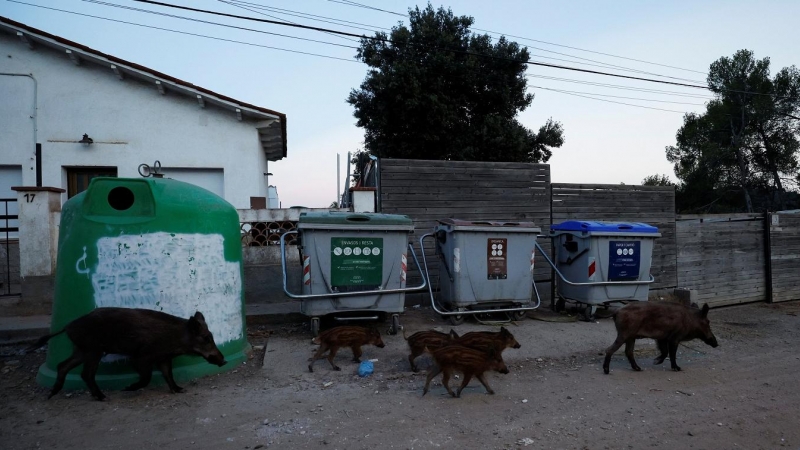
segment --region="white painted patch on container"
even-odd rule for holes
[[[242,285],[240,263],[225,261],[222,235],[188,234],[159,232],[140,235],[125,235],[101,238],[97,241],[98,263],[92,277],[96,307],[114,307],[141,308],[161,311],[187,319],[197,311],[202,313],[218,345],[242,338],[243,325],[241,305]]]
[[[453,263],[454,269],[453,269],[455,273],[460,273],[461,270],[460,265],[460,249],[456,247],[453,251]]]

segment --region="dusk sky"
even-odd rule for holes
[[[126,0],[0,0],[0,15],[240,100],[287,114],[288,158],[270,164],[270,183],[276,186],[283,206],[327,207],[336,200],[337,154],[342,158],[341,178],[344,185],[346,156],[362,147],[364,131],[356,126],[352,108],[345,100],[351,89],[358,88],[367,73],[367,66],[355,60],[357,41],[320,32],[183,11]],[[454,14],[474,16],[473,31],[499,37],[500,33],[529,48],[532,61],[703,86],[710,63],[744,48],[754,51],[756,58],[770,57],[772,75],[784,67],[798,64],[800,1],[607,2],[465,1],[431,4],[451,8]],[[665,146],[672,145],[685,112],[703,112],[709,91],[529,65],[528,91],[536,95],[532,105],[518,116],[524,125],[537,131],[550,117],[564,125],[566,143],[550,158],[552,182],[638,184],[648,175],[665,174],[676,180],[665,155]],[[278,0],[162,0],[167,3],[265,19],[285,21],[369,35],[407,21],[407,9],[428,4],[386,0],[303,0],[290,2]],[[194,19],[189,20],[120,8],[115,5]],[[248,31],[199,22],[195,19],[263,31]],[[275,33],[306,39],[295,39],[262,32]],[[168,165],[168,154],[161,161]]]

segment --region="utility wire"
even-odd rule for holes
[[[707,94],[695,93],[684,93],[676,91],[672,91],[638,87],[621,85],[595,82],[574,79],[532,74],[526,74],[526,77],[531,78],[536,78],[587,85],[608,88],[653,93],[662,95],[666,95],[704,99],[713,99],[714,97],[711,93]]]
[[[96,0],[82,0],[84,2],[113,7],[167,17],[207,24],[247,31],[299,40],[352,49],[358,49],[358,47],[336,43],[312,39],[265,31],[216,22],[182,16],[174,15],[156,11],[152,11],[143,9]]]
[[[530,55],[541,58],[574,63],[579,63],[588,66],[611,68],[626,72],[638,73],[647,75],[696,83],[704,84],[706,82],[691,79],[676,77],[655,73],[582,57],[533,46],[528,46],[528,48],[548,53],[564,56],[572,59],[564,59],[539,55]],[[232,0],[238,4],[245,4],[258,9],[263,9],[271,11],[278,9],[289,15],[327,23],[331,23],[374,32],[373,28],[384,30],[389,30],[391,29],[361,23],[346,21],[330,17],[310,14],[302,12],[265,6],[250,2],[246,2],[241,0]],[[378,9],[364,5],[355,2],[344,3],[353,6],[360,6],[370,9]],[[338,22],[342,22],[372,27],[366,28],[349,26]],[[588,64],[581,61],[588,61],[596,64]],[[491,32],[502,36],[502,33]],[[525,38],[519,37],[524,40],[531,40]],[[408,15],[400,15],[406,17]],[[573,61],[576,59],[580,61]],[[508,35],[513,37],[517,36]]]
[[[88,17],[113,22],[126,24],[140,27],[159,30],[174,33],[233,43],[287,52],[338,60],[349,62],[360,63],[356,60],[295,50],[271,46],[236,40],[217,37],[194,33],[147,25],[126,21],[108,18],[84,13],[80,13],[46,6],[27,3],[16,0],[5,0],[9,2],[45,9],[56,11],[79,16]]]
[[[541,89],[552,90],[564,93],[579,94],[596,96],[616,98],[623,99],[643,101],[663,103],[679,104],[684,105],[701,106],[705,106],[705,104],[701,103],[679,102],[675,101],[652,99],[633,97],[620,96],[608,94],[604,94],[589,92],[580,91],[562,90],[557,90],[552,88],[538,87]],[[536,87],[538,86],[531,86]]]
[[[287,9],[272,7],[255,3],[238,0],[224,1],[226,0],[217,0],[231,5],[242,6],[247,6],[252,8],[295,17],[343,26],[373,32],[377,30],[389,30],[388,28],[376,26],[324,16],[301,12]]]
[[[529,38],[482,29],[476,28],[472,29],[479,31],[507,36],[539,43],[591,53],[648,64],[696,73],[707,75],[705,72],[668,65],[632,58],[580,48]],[[409,15],[381,9],[352,1],[327,0],[334,3],[338,3],[350,6],[359,7],[387,13],[404,17]]]
[[[661,111],[678,113],[683,114],[687,114],[687,112],[683,111],[665,109],[645,106],[603,99],[593,97],[560,90],[531,85],[531,87],[560,93],[604,102],[617,104],[641,108]]]
[[[453,53],[508,61],[537,66],[547,67],[613,77],[680,86],[702,89],[710,89],[705,86],[661,80],[604,72],[539,62],[518,60],[466,51],[443,48],[433,48],[436,50],[447,51]],[[348,36],[394,44],[390,39],[366,36],[342,31],[278,21],[224,13],[220,12],[182,6],[150,0],[134,0],[132,1],[167,7],[246,20],[300,28],[324,32],[329,32]]]

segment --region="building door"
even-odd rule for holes
[[[68,198],[71,198],[81,192],[85,191],[88,187],[92,179],[96,177],[117,177],[117,167],[66,167],[67,175],[67,190]]]

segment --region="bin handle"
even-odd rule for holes
[[[551,266],[560,279],[567,284],[573,286],[608,286],[639,285],[644,285],[653,283],[655,280],[652,274],[649,275],[649,280],[643,281],[614,281],[592,282],[575,283],[568,280],[566,278],[558,269],[551,259],[547,255],[543,248],[535,241],[535,245],[539,250],[545,259]]]
[[[333,292],[322,294],[296,294],[289,291],[287,284],[287,270],[285,246],[285,236],[299,233],[295,230],[282,234],[280,238],[281,250],[282,281],[285,294],[291,298],[298,299],[329,298],[334,297],[342,297],[363,295],[405,293],[424,289],[427,285],[427,281],[424,275],[422,277],[422,284],[418,286],[394,289],[380,289],[367,291]],[[419,271],[422,273],[422,269],[418,260],[412,244],[408,242],[408,246]]]
[[[355,215],[348,215],[346,218],[347,221],[354,222],[365,222],[370,221],[370,217],[365,215],[357,215],[353,214]]]

